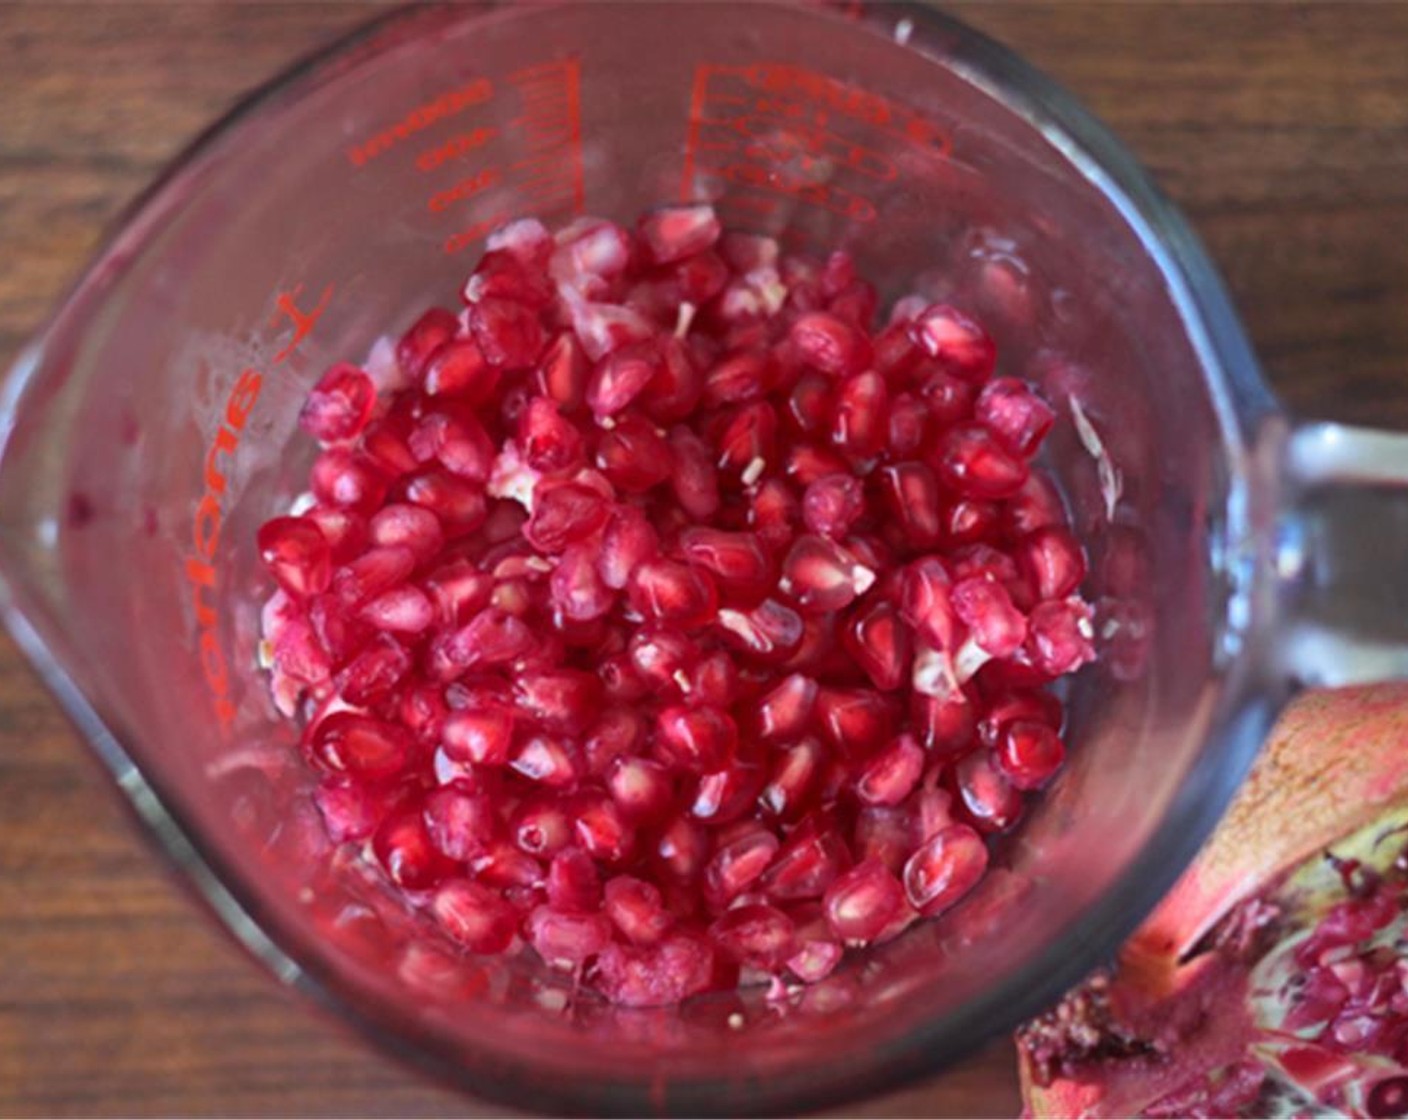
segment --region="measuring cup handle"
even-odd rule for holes
[[[1408,436],[1325,422],[1305,422],[1294,427],[1283,447],[1281,513],[1274,552],[1278,598],[1272,658],[1291,680],[1309,687],[1334,687],[1408,677]]]

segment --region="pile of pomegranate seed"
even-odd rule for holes
[[[877,295],[842,251],[821,262],[782,253],[772,238],[724,232],[707,204],[648,212],[634,229],[583,219],[553,235],[535,220],[514,221],[495,234],[463,290],[463,311],[427,310],[381,362],[333,366],[311,392],[299,421],[322,444],[307,497],[260,529],[257,547],[279,587],[264,607],[264,657],[279,710],[302,723],[304,751],[321,778],[316,800],[332,840],[359,846],[390,883],[470,953],[501,954],[523,943],[620,1004],[658,1004],[769,977],[812,983],[834,970],[846,947],[878,943],[955,905],[986,873],[989,837],[1017,824],[1026,794],[1044,786],[1063,763],[1062,704],[1042,687],[1093,658],[1090,607],[1077,595],[1086,564],[1054,483],[1030,464],[1056,417],[1027,382],[994,375],[996,348],[983,327],[955,308],[901,299],[883,330],[872,329]]]

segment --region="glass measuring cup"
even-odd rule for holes
[[[134,218],[21,364],[10,391],[0,482],[0,544],[12,626],[133,795],[243,937],[291,981],[317,989],[482,1091],[552,1108],[786,1109],[871,1089],[938,1065],[1055,993],[1113,945],[1166,885],[1219,810],[1291,677],[1312,675],[1326,642],[1342,648],[1318,663],[1355,676],[1396,668],[1397,647],[1329,593],[1356,586],[1344,512],[1379,498],[1336,484],[1395,458],[1336,428],[1290,429],[1262,390],[1219,288],[1187,236],[1108,140],[1011,60],[925,12],[883,8],[856,21],[813,10],[599,7],[419,14],[385,25],[282,86],[193,154]],[[1091,589],[1117,627],[1105,663],[1076,689],[1074,765],[1008,856],[1015,869],[955,922],[920,929],[780,1015],[755,998],[704,1000],[682,1012],[618,1012],[574,998],[540,976],[445,955],[345,870],[304,860],[314,835],[284,728],[269,713],[253,663],[254,604],[264,588],[252,557],[253,526],[285,503],[303,472],[291,421],[304,389],[331,358],[364,353],[376,335],[454,288],[488,222],[526,209],[554,220],[579,208],[621,216],[682,192],[718,196],[730,222],[856,249],[866,270],[902,285],[927,270],[995,318],[1005,356],[1041,375],[1064,416],[1053,454],[1097,558]]]

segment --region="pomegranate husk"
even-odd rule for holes
[[[1132,1117],[1177,1102],[1171,1114],[1229,1114],[1237,1077],[1245,1073],[1255,1081],[1270,1067],[1281,1083],[1312,1088],[1328,1076],[1350,1078],[1343,1059],[1335,1070],[1295,1069],[1317,1060],[1330,1067],[1338,1060],[1267,1027],[1267,992],[1253,992],[1252,970],[1284,949],[1285,939],[1270,949],[1256,943],[1256,923],[1278,915],[1283,928],[1308,928],[1347,892],[1327,852],[1374,867],[1403,850],[1403,844],[1383,845],[1385,835],[1401,831],[1408,816],[1408,685],[1396,684],[1304,694],[1290,705],[1276,724],[1250,778],[1199,857],[1122,950],[1113,969],[1074,992],[1043,1022],[1062,1033],[1073,1020],[1092,1023],[1099,1044],[1052,1077],[1039,1067],[1030,1026],[1019,1034],[1019,1069],[1027,1115],[1039,1117]],[[1207,1093],[1187,1098],[1188,1089],[1202,1085]]]

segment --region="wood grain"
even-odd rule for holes
[[[1119,132],[1188,212],[1224,270],[1273,382],[1295,410],[1408,428],[1408,4],[1233,4],[1199,5],[956,3],[950,9],[1023,53],[1064,83]],[[0,1115],[476,1115],[502,1112],[427,1084],[284,997],[206,924],[135,835],[93,764],[11,646],[2,643],[0,670]],[[379,9],[352,4],[112,4],[0,4],[0,363],[8,361],[88,255],[106,224],[185,142],[241,93]],[[1017,1108],[1009,1052],[1002,1045],[942,1080],[869,1103],[868,1115],[1012,1115]]]

